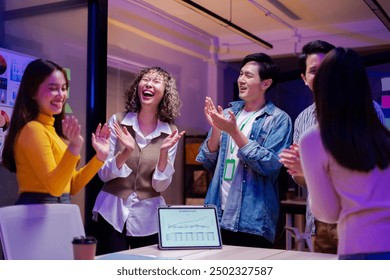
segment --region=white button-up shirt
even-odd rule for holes
[[[159,196],[148,199],[140,200],[134,191],[126,200],[101,190],[98,195],[93,209],[94,219],[97,219],[97,212],[119,232],[121,233],[126,223],[127,236],[145,236],[157,233],[158,228],[157,213],[157,207],[165,203],[164,197]],[[105,182],[119,177],[126,178],[133,172],[125,163],[119,170],[116,164],[115,146],[118,140],[114,132],[110,137],[110,151],[105,163],[98,173],[101,180]],[[152,139],[159,137],[163,133],[172,134],[169,124],[159,121],[155,130],[145,137],[140,130],[136,113],[128,113],[121,123],[123,125],[132,126],[136,135],[135,139],[138,146],[142,149],[150,143]],[[177,149],[177,144],[168,151],[168,165],[162,173],[156,168],[153,175],[152,182],[152,187],[158,192],[162,192],[167,189],[171,182],[175,171],[173,166]],[[109,127],[113,129],[113,123],[117,121],[115,113],[108,122]]]

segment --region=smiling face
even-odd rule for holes
[[[39,87],[36,95],[36,99],[38,104],[40,113],[45,114],[51,116],[61,113],[63,109],[68,93],[68,89],[67,82],[62,71],[56,70],[45,79]]]
[[[259,71],[261,66],[256,61],[250,61],[241,68],[239,77],[237,78],[239,93],[239,98],[245,101],[247,110],[249,106],[250,107],[258,109],[258,106],[262,106],[264,103],[266,90],[270,87],[272,83],[272,79],[266,79],[262,80],[260,76]]]
[[[239,77],[238,78],[239,96],[241,100],[249,101],[257,96],[261,89],[261,80],[259,74],[259,64],[252,61],[247,63],[241,68]]]
[[[138,96],[142,107],[143,106],[149,106],[153,107],[157,109],[159,104],[162,99],[164,95],[165,87],[165,83],[164,76],[155,71],[152,70],[143,75],[143,76],[138,84]]]

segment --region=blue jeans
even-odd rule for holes
[[[356,254],[344,255],[340,255],[339,258],[341,260],[390,260],[390,252],[380,252],[378,253],[364,253]]]

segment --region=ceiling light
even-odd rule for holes
[[[248,39],[257,44],[258,44],[267,49],[272,49],[273,47],[271,44],[265,41],[237,25],[205,8],[192,1],[186,0],[177,0],[175,1],[202,15],[213,21],[234,32]]]
[[[390,18],[383,8],[378,2],[377,0],[364,0],[364,1],[368,6],[375,14],[381,21],[386,27],[390,32]]]
[[[284,4],[277,0],[266,0],[274,6],[280,11],[288,17],[293,20],[301,20],[301,18],[296,14],[284,5]]]

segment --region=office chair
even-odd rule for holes
[[[304,233],[306,232],[301,233],[298,228],[294,227],[285,226],[286,232],[287,230],[296,241],[297,241],[298,245],[298,251],[304,251],[305,249],[305,244],[306,244],[310,252],[313,252],[313,250],[311,238],[311,234],[309,233]]]
[[[15,205],[0,208],[0,238],[5,259],[14,260],[18,259],[27,260],[58,260],[73,259],[73,250],[72,243],[73,237],[86,235],[85,233],[79,207],[73,204],[34,204],[32,205]]]

